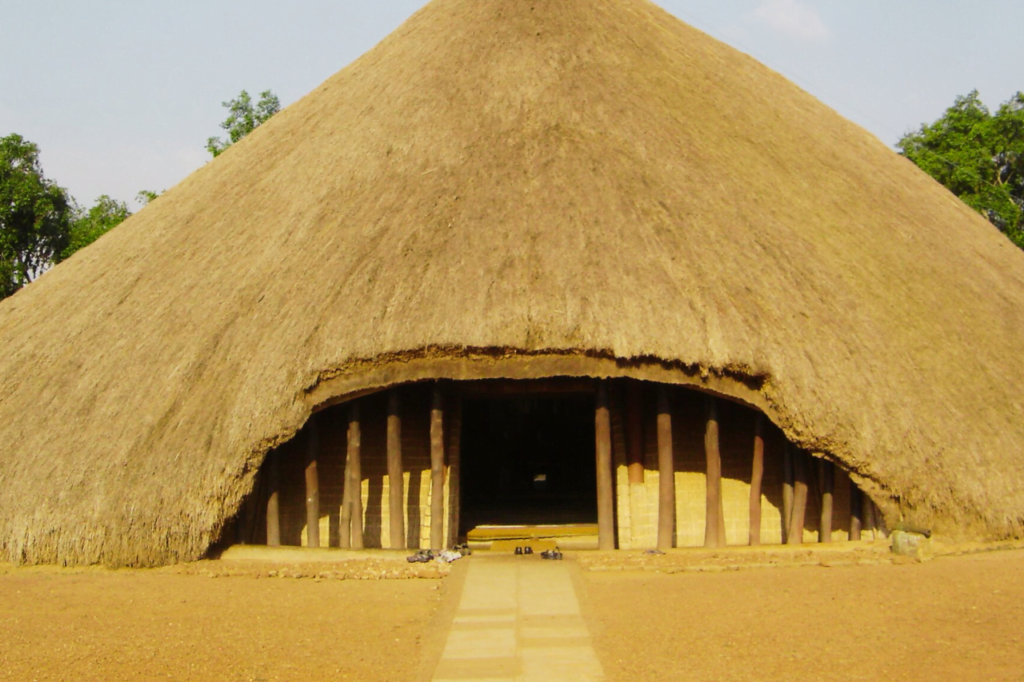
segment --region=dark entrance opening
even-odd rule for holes
[[[461,510],[460,536],[480,525],[544,525],[597,523],[594,398],[587,394],[562,394],[555,396],[532,396],[466,399],[463,404]]]

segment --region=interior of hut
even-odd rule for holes
[[[462,408],[462,448],[460,537],[465,537],[476,527],[491,526],[594,524],[598,523],[593,395],[577,392],[557,395],[531,395],[465,398]]]
[[[486,549],[488,534],[517,529],[537,537],[573,526],[575,548],[629,549],[855,541],[885,535],[881,514],[841,467],[797,448],[756,407],[691,388],[624,379],[555,379],[424,382],[396,386],[316,411],[295,437],[269,453],[231,529],[236,543],[311,547],[433,549],[468,541]]]

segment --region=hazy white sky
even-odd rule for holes
[[[17,132],[41,146],[44,170],[87,206],[103,193],[131,202],[140,189],[162,190],[175,184],[210,158],[203,147],[225,116],[221,103],[246,88],[252,93],[271,88],[287,106],[378,42],[423,4],[423,0],[356,1],[352,0],[182,0],[157,2],[141,0],[0,0],[0,136]],[[956,96],[976,88],[992,108],[1024,88],[1024,43],[1018,35],[1024,24],[1024,1],[1012,0],[658,0],[670,13],[768,64],[892,146],[905,131],[937,118]]]

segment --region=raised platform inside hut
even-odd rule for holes
[[[466,533],[466,542],[472,550],[512,551],[516,546],[529,546],[536,550],[558,548],[565,550],[593,550],[598,548],[598,524],[564,524],[558,525],[479,526]]]

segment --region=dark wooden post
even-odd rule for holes
[[[343,475],[343,488],[342,501],[339,516],[339,546],[342,550],[351,548],[352,493],[352,484],[350,479],[351,467],[351,447],[346,448],[345,467]]]
[[[305,465],[305,475],[307,526],[307,547],[320,547],[319,518],[319,505],[320,501],[318,472],[319,438],[318,428],[315,417],[311,417],[307,424],[307,441]]]
[[[258,471],[257,475],[253,477],[253,484],[252,489],[248,495],[246,495],[240,508],[235,524],[235,542],[238,544],[251,544],[252,540],[254,521],[254,517],[257,512],[257,498],[259,494],[260,481]]]
[[[267,476],[268,498],[266,510],[266,530],[268,546],[280,546],[281,542],[280,531],[280,512],[279,508],[280,486],[280,471],[279,454],[275,451],[271,451],[267,457]]]
[[[461,461],[461,397],[456,396],[452,400],[449,407],[448,424],[449,503],[449,522],[448,543],[449,547],[457,544],[459,538],[460,522],[460,483]]]
[[[794,488],[792,518],[789,527],[787,543],[791,545],[802,544],[808,494],[808,486],[807,455],[804,451],[795,449],[793,453]]]
[[[783,504],[782,517],[782,537],[783,543],[788,543],[789,533],[789,529],[792,519],[794,496],[794,456],[795,448],[792,443],[787,441],[784,449],[783,458],[783,479],[782,500]]]
[[[319,547],[319,477],[316,471],[316,461],[319,456],[319,434],[316,424],[316,416],[311,416],[306,424],[306,547]]]
[[[862,495],[860,489],[852,479],[850,481],[850,530],[849,541],[860,541],[862,537]]]
[[[752,470],[749,509],[749,545],[754,546],[760,545],[761,541],[760,531],[761,527],[761,500],[764,465],[764,414],[758,413],[755,418],[755,431],[753,447]]]
[[[705,547],[713,548],[725,546],[725,529],[721,482],[722,474],[722,468],[719,444],[719,427],[717,413],[717,404],[715,398],[709,397],[707,401],[707,415],[705,439],[705,448],[707,468],[706,483],[706,512]]]
[[[443,549],[445,543],[444,530],[444,469],[443,396],[439,386],[435,383],[433,391],[430,426],[431,480],[431,510],[430,547],[436,549]]]
[[[387,468],[389,480],[389,516],[390,548],[395,549],[406,549],[406,541],[404,507],[404,474],[402,458],[400,400],[398,389],[394,387],[389,394],[387,425]]]
[[[614,509],[610,418],[608,380],[600,380],[598,387],[595,421],[598,510],[599,550],[611,550],[615,548],[614,531]]]
[[[352,503],[353,489],[351,477],[352,457],[352,442],[351,411],[355,407],[350,407],[345,459],[345,466],[343,476],[343,489],[342,500],[339,517],[339,547],[343,549],[351,549]]]
[[[658,387],[657,421],[658,454],[659,472],[659,506],[657,547],[661,550],[672,548],[674,544],[675,518],[675,481],[673,437],[670,399],[667,387],[662,386]]]
[[[630,484],[642,484],[644,480],[644,445],[643,422],[643,395],[641,386],[638,382],[629,380],[626,387],[627,431],[628,480]]]
[[[877,504],[872,501],[875,533],[875,538],[888,539],[889,535],[884,516]]]
[[[862,512],[862,522],[864,527],[872,532],[872,540],[878,539],[878,534],[876,529],[875,506],[870,497],[861,490]]]
[[[833,462],[823,459],[818,459],[819,480],[821,487],[821,516],[819,529],[819,543],[832,543],[834,484],[835,471]]]
[[[349,427],[347,437],[348,451],[346,473],[346,483],[349,491],[350,525],[350,543],[352,549],[364,549],[363,527],[361,456],[361,426],[359,405],[355,403],[350,407],[349,418]]]

